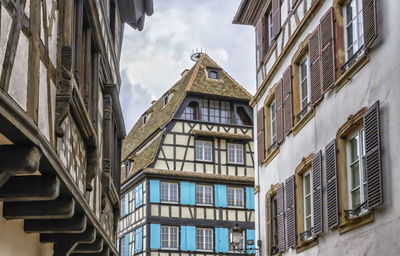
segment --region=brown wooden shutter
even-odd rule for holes
[[[257,131],[258,151],[258,163],[261,164],[265,157],[265,146],[264,127],[264,107],[263,107],[257,111]]]
[[[338,200],[337,177],[337,159],[336,144],[336,140],[332,140],[325,148],[325,155],[326,177],[326,183],[327,189],[326,187],[327,201],[327,220],[329,229],[337,227],[339,223]]]
[[[380,134],[380,127],[379,100],[374,105],[370,107],[364,115],[365,143],[366,157],[366,169],[367,191],[367,195],[368,209],[372,209],[377,207],[383,204],[383,183],[381,161]]]
[[[362,3],[363,21],[364,39],[364,43],[365,47],[369,48],[377,37],[378,36],[377,13],[377,0],[363,0]]]
[[[278,216],[277,215],[278,232],[278,243],[279,251],[281,252],[285,251],[286,247],[285,238],[285,227],[284,198],[284,187],[283,183],[279,185],[279,186],[276,193],[277,201],[277,210]]]
[[[295,218],[296,220],[295,211],[295,178],[293,174],[292,176],[291,176],[285,180],[285,185],[286,207],[286,234],[287,244],[289,248],[294,248],[296,245],[296,223]]]
[[[261,19],[260,19],[256,26],[256,46],[258,54],[257,59],[257,67],[259,67],[261,65],[263,56],[264,49],[263,40],[263,23]]]
[[[268,17],[265,15],[263,15],[262,20],[262,45],[263,47],[262,55],[263,59],[265,55],[268,51],[269,49],[269,40],[267,30],[268,32]]]
[[[281,29],[281,14],[280,16],[281,9],[281,5],[280,1],[282,0],[272,0],[272,39],[276,38],[278,35]]]
[[[283,111],[284,119],[283,117],[284,123],[284,134],[286,135],[290,132],[293,125],[293,117],[292,96],[292,73],[291,66],[289,66],[285,71],[283,75]]]
[[[320,51],[320,38],[319,25],[317,28],[312,34],[309,41],[309,50],[311,81],[311,100],[312,104],[315,104],[320,101],[322,97],[321,80],[321,74]]]
[[[321,20],[320,26],[321,36],[321,53],[322,75],[322,87],[324,93],[331,88],[334,84],[335,80],[335,54],[334,31],[334,15],[333,8],[330,8]]]
[[[312,171],[313,193],[313,221],[314,219],[313,235],[320,235],[323,231],[323,205],[322,182],[322,151],[319,151],[314,157],[312,161]]]
[[[271,213],[272,209],[271,201],[272,199],[270,194],[267,194],[266,198],[265,207],[266,228],[266,255],[269,256],[272,248],[272,217]]]
[[[276,114],[276,119],[277,137],[277,141],[279,144],[283,142],[284,138],[284,130],[283,101],[283,80],[281,79],[278,83],[275,90],[275,94]]]

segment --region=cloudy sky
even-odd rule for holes
[[[120,67],[122,81],[121,100],[127,133],[132,127],[141,114],[150,106],[152,100],[157,99],[179,79],[182,71],[187,68],[191,68],[194,63],[190,59],[191,51],[202,48],[206,50],[209,56],[224,68],[234,78],[250,92],[254,94],[255,88],[254,30],[251,26],[233,25],[232,21],[241,0],[154,0],[155,12],[152,17],[146,17],[145,27],[142,32],[135,31],[126,25],[125,30]]]

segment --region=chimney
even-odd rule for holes
[[[189,71],[189,69],[185,69],[181,74],[182,79],[184,76],[185,78],[185,76]]]

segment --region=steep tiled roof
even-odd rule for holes
[[[122,160],[130,159],[134,160],[131,173],[147,167],[151,162],[137,159],[146,154],[146,158],[153,160],[157,151],[153,147],[149,145],[145,148],[142,147],[151,140],[153,145],[157,144],[157,150],[159,145],[158,139],[153,141],[155,135],[160,136],[159,133],[172,119],[188,92],[207,94],[228,97],[245,100],[250,100],[251,96],[247,91],[234,80],[224,71],[221,72],[221,79],[216,80],[207,78],[207,68],[221,68],[213,61],[207,55],[203,54],[187,74],[168,90],[168,102],[164,107],[164,101],[162,97],[152,104],[152,106],[146,111],[148,118],[146,124],[143,124],[142,118],[138,120],[124,141],[122,149]],[[141,152],[136,155],[136,151]]]

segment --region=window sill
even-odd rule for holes
[[[292,129],[293,135],[295,136],[315,115],[315,109],[313,108],[311,108],[302,118],[298,120]]]
[[[357,218],[347,219],[345,221],[339,225],[339,234],[342,234],[357,228],[369,223],[373,222],[374,218],[373,212],[371,211]]]
[[[268,165],[275,157],[279,152],[280,151],[279,146],[276,146],[267,156],[261,163],[261,165]]]
[[[339,77],[335,83],[334,87],[336,88],[336,92],[338,92],[343,86],[349,82],[354,75],[364,66],[368,63],[369,59],[369,55],[367,53],[363,53],[356,62],[351,66]]]
[[[298,253],[302,252],[319,244],[319,240],[318,237],[314,237],[314,238],[308,240],[302,241],[297,245],[296,249],[296,253]]]
[[[208,164],[214,164],[214,161],[201,160],[197,160],[197,159],[193,162],[197,163]]]

